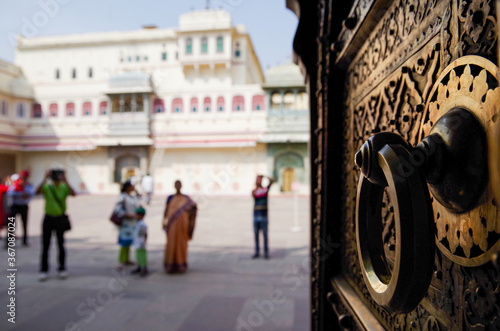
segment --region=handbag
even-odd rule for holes
[[[67,214],[63,214],[62,217],[61,229],[65,232],[71,230],[71,223]]]
[[[119,226],[123,223],[124,215],[125,214],[121,215],[120,211],[116,206],[113,211],[110,217],[110,221],[116,225]],[[122,204],[122,208],[125,209],[125,199],[123,199]]]
[[[71,223],[68,215],[64,212],[62,216],[61,214],[61,223],[60,225],[63,232],[65,232],[71,230]],[[56,202],[61,210],[62,211],[64,211],[64,209],[61,202],[53,190],[52,186],[49,186],[49,190],[50,190]]]

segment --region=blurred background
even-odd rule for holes
[[[309,98],[302,72],[292,61],[292,45],[298,18],[285,7],[285,1],[244,0],[134,1],[31,0],[15,2],[0,1],[0,176],[9,185],[23,169],[29,172],[28,182],[38,186],[48,169],[63,169],[79,196],[67,201],[73,228],[66,236],[69,278],[61,282],[50,274],[46,283],[38,280],[41,229],[44,199],[35,196],[29,204],[28,224],[29,246],[16,246],[16,324],[0,320],[1,330],[307,330],[309,326],[309,132]],[[145,176],[152,178],[153,199],[147,206],[149,277],[141,279],[116,271],[118,250],[116,228],[108,220],[123,182],[131,181],[140,195],[145,193]],[[198,218],[193,240],[189,244],[189,271],[184,275],[166,275],[162,267],[166,237],[161,227],[166,197],[174,192],[174,180],[182,180],[182,191],[198,202]],[[251,195],[258,174],[274,178],[269,205],[269,259],[254,259],[253,200]],[[9,281],[0,277],[0,302],[9,303]],[[57,256],[54,241],[49,258],[54,266]],[[0,250],[0,264],[8,258],[7,250]],[[22,233],[19,220],[17,234]]]
[[[247,195],[259,173],[274,177],[279,184],[273,187],[272,194],[291,192],[292,188],[303,194],[309,193],[308,156],[308,97],[300,69],[291,62],[292,44],[298,18],[280,1],[246,1],[240,0],[164,2],[154,1],[137,2],[117,1],[39,0],[12,4],[4,2],[5,9],[0,15],[2,21],[0,45],[1,70],[0,75],[0,160],[3,165],[0,175],[4,177],[22,169],[30,169],[32,181],[40,181],[46,169],[57,167],[66,170],[70,182],[81,193],[113,194],[118,192],[119,183],[131,178],[139,182],[148,172],[155,179],[154,192],[167,193],[175,179],[183,180],[185,191],[200,195]]]

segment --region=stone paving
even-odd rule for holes
[[[199,211],[194,238],[189,244],[188,273],[181,275],[167,275],[162,268],[165,235],[160,226],[165,197],[155,197],[147,210],[146,221],[149,227],[148,260],[150,275],[145,278],[129,276],[129,269],[122,273],[116,271],[118,250],[117,229],[107,220],[116,197],[87,195],[67,199],[73,228],[66,236],[68,279],[58,280],[55,275],[57,256],[56,240],[53,236],[50,254],[51,272],[47,281],[38,282],[41,224],[43,200],[36,197],[30,204],[29,225],[30,247],[16,246],[16,264],[15,295],[9,295],[8,251],[0,249],[0,267],[4,276],[0,278],[0,330],[138,330],[213,331],[236,330],[240,331],[261,330],[309,330],[309,198],[299,197],[299,220],[302,232],[292,232],[294,199],[290,197],[270,197],[270,260],[260,259],[253,260],[252,198],[210,198]],[[11,298],[15,298],[15,324],[9,322],[8,307]],[[21,225],[17,221],[17,235],[21,234]]]

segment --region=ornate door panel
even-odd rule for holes
[[[488,137],[498,116],[498,69],[496,65],[496,18],[494,1],[393,1],[367,38],[357,47],[346,44],[336,63],[346,67],[346,98],[345,105],[347,126],[345,132],[345,204],[343,265],[341,278],[346,280],[385,328],[399,330],[427,330],[500,329],[499,276],[498,271],[491,262],[500,246],[500,218],[496,202],[489,188],[479,181],[466,190],[478,189],[480,197],[459,212],[437,200],[435,191],[431,196],[436,246],[432,276],[428,290],[418,305],[408,312],[393,313],[377,304],[367,288],[367,283],[363,276],[367,271],[362,268],[356,234],[356,202],[360,172],[354,163],[355,154],[369,137],[379,132],[395,132],[415,147],[428,133],[442,115],[457,107],[465,109],[478,118]],[[386,264],[389,269],[395,269],[398,245],[396,233],[400,216],[395,215],[393,197],[385,189],[382,200],[381,231]],[[369,11],[364,19],[369,21],[374,13]],[[348,34],[346,28],[338,43]],[[334,281],[334,287],[339,290],[338,280]],[[402,235],[399,241],[410,240]],[[410,262],[401,260],[401,266]],[[485,144],[478,148],[487,148]]]
[[[349,4],[349,12],[332,1],[317,1],[317,63],[306,67],[314,82],[316,102],[312,111],[312,141],[319,155],[313,163],[313,200],[317,208],[312,210],[312,280],[313,330],[325,329],[331,314],[337,317],[337,329],[443,330],[500,330],[500,277],[497,254],[500,250],[500,213],[489,173],[496,180],[500,158],[495,146],[499,145],[498,113],[500,109],[496,6],[494,0],[406,0],[384,1],[359,0]],[[380,187],[363,194],[364,179],[376,182],[366,171],[366,162],[379,163],[385,177]],[[391,289],[399,293],[411,293],[412,298],[392,296],[385,298],[395,277],[412,281]],[[391,132],[389,142],[375,150],[376,143],[372,136],[382,132]],[[404,192],[399,189],[398,179],[406,183],[413,173],[420,173]],[[332,249],[326,259],[320,254],[332,247],[325,238],[338,242],[340,249]],[[340,174],[342,200],[336,193],[334,174]],[[322,296],[327,296],[333,311],[321,310]],[[438,153],[433,151],[432,138],[438,136]],[[371,212],[368,224],[358,220]],[[376,158],[365,161],[369,148]],[[338,134],[339,122],[343,127],[343,137]],[[414,255],[405,255],[406,246]],[[300,57],[300,45],[294,45]],[[412,270],[404,276],[402,270]],[[425,227],[426,218],[431,226]]]

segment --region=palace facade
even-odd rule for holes
[[[229,13],[223,10],[200,10],[181,15],[177,28],[145,27],[141,30],[30,38],[19,37],[15,57],[15,65],[0,62],[0,153],[3,175],[27,168],[31,170],[33,183],[40,182],[45,170],[56,167],[65,169],[72,184],[81,192],[111,194],[118,192],[119,184],[130,177],[139,177],[149,172],[155,179],[155,193],[171,193],[174,180],[181,179],[186,192],[192,194],[248,195],[252,188],[256,174],[273,175],[280,184],[273,187],[274,193],[298,190],[302,193],[309,194],[308,143],[309,138],[308,99],[303,78],[297,66],[291,63],[269,69],[265,78],[248,32],[243,25],[233,25]]]

